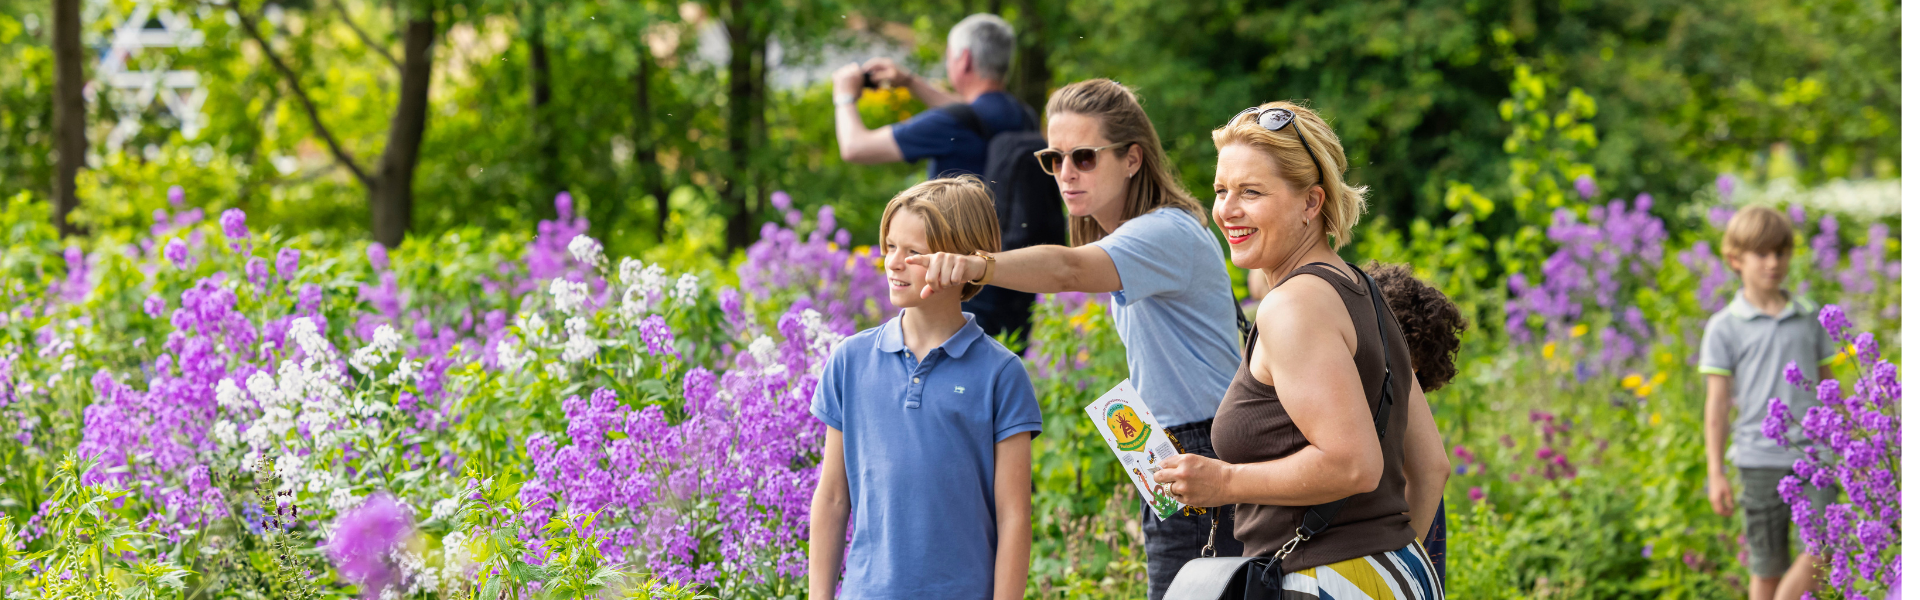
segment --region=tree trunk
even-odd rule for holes
[[[720,193],[727,216],[727,242],[730,249],[743,248],[750,244],[753,234],[752,219],[746,201],[750,180],[751,129],[753,124],[753,41],[757,32],[743,0],[728,0],[729,11],[726,26],[730,47],[728,74],[728,115],[725,134],[731,163],[721,182]]]
[[[656,239],[662,242],[666,240],[670,211],[668,192],[665,185],[662,168],[658,160],[651,99],[650,79],[653,71],[650,50],[643,44],[640,49],[637,69],[633,77],[635,86],[634,127],[632,134],[634,146],[634,158],[640,188],[654,198],[657,217],[655,231]]]
[[[1039,13],[1040,8],[1034,0],[1017,0],[1021,22],[1016,33],[1018,42],[1009,89],[1015,97],[1042,112],[1046,104],[1052,75],[1048,62],[1048,53],[1045,17]]]
[[[559,155],[556,146],[554,120],[550,114],[552,97],[551,75],[548,48],[544,38],[545,24],[545,9],[543,0],[532,0],[530,4],[529,35],[531,73],[531,107],[533,114],[533,133],[537,155],[535,162],[537,171],[536,175],[542,194],[556,194],[565,186],[558,172]]]
[[[76,229],[68,220],[70,213],[77,208],[76,176],[86,157],[85,114],[83,54],[80,37],[80,0],[52,0],[52,39],[55,62],[54,103],[54,177],[52,183],[53,221],[62,237],[76,233]]]
[[[410,227],[413,199],[411,186],[428,114],[428,95],[432,63],[432,44],[437,30],[431,11],[423,11],[407,23],[403,39],[404,53],[399,102],[390,127],[387,144],[380,161],[379,174],[370,190],[374,239],[390,248],[399,247]]]

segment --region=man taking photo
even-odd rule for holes
[[[851,63],[833,72],[835,128],[842,160],[863,165],[928,160],[928,179],[973,174],[987,181],[994,196],[1004,251],[1040,244],[1065,244],[1065,218],[1055,182],[1040,169],[1032,153],[1047,147],[1037,114],[1004,90],[1015,44],[1013,28],[998,16],[983,13],[969,16],[950,29],[944,63],[951,92],[907,71],[888,58],[873,58],[863,65]],[[1013,331],[1016,343],[1024,341],[1035,295],[989,286],[963,305],[990,336]],[[856,106],[863,87],[872,85],[904,87],[931,109],[899,123],[868,130]]]

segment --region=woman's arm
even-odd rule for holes
[[[1072,247],[1053,245],[1040,245],[994,254],[996,264],[993,276],[988,284],[1021,292],[1042,293],[1074,292],[1093,293],[1113,292],[1121,289],[1121,280],[1112,258],[1101,248],[1091,245]],[[985,273],[986,260],[977,256],[946,253],[934,253],[909,257],[907,263],[928,268],[927,285],[922,291],[922,297],[929,297],[947,288],[980,278]]]
[[[994,448],[995,473],[994,480],[998,543],[995,555],[993,599],[998,600],[1019,600],[1023,598],[1028,579],[1031,545],[1031,442],[1033,435],[1026,433],[1017,433],[996,444]]]
[[[829,426],[821,464],[821,474],[811,504],[809,546],[809,577],[810,599],[825,600],[834,598],[842,565],[847,523],[850,512],[849,490],[844,459],[843,433]]]
[[[1371,403],[1352,359],[1354,332],[1343,303],[1331,285],[1317,277],[1300,277],[1291,281],[1263,299],[1257,318],[1260,335],[1253,359],[1256,379],[1263,373],[1271,378],[1284,408],[1310,444],[1298,453],[1271,461],[1237,465],[1186,453],[1167,460],[1154,480],[1171,483],[1169,490],[1189,505],[1210,506],[1239,503],[1285,506],[1310,506],[1375,490],[1384,468],[1383,452],[1372,422]]]
[[[1405,492],[1410,510],[1411,523],[1417,539],[1424,539],[1431,525],[1443,495],[1445,483],[1451,473],[1451,466],[1430,407],[1417,379],[1412,383],[1408,409],[1408,418],[1403,450],[1403,463],[1407,480]]]

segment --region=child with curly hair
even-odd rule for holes
[[[1460,335],[1465,331],[1466,322],[1459,310],[1443,293],[1415,277],[1408,265],[1373,262],[1363,269],[1380,285],[1386,304],[1396,320],[1408,346],[1417,380],[1423,391],[1430,394],[1448,384],[1457,374],[1455,361],[1460,345]],[[1443,585],[1445,580],[1445,506],[1443,498],[1423,543]]]

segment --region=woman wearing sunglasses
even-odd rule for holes
[[[1054,176],[1069,214],[1069,246],[1036,246],[1000,253],[969,255],[938,253],[908,258],[909,263],[929,267],[923,296],[971,281],[1026,292],[1111,292],[1114,323],[1126,349],[1130,379],[1160,423],[1186,452],[1212,457],[1211,424],[1238,361],[1237,307],[1218,241],[1206,228],[1200,204],[1179,184],[1152,125],[1131,89],[1110,80],[1096,79],[1068,85],[1054,92],[1046,107],[1048,149],[1035,153],[1045,171]],[[1182,565],[1199,556],[1213,515],[1194,510],[1162,521],[1142,505],[1141,516],[1147,543],[1150,599],[1159,600]],[[1240,548],[1227,534],[1215,546],[1224,555],[1237,555]]]
[[[1442,598],[1442,587],[1419,541],[1433,518],[1449,468],[1433,416],[1414,374],[1408,344],[1370,279],[1338,255],[1365,208],[1365,189],[1345,183],[1346,156],[1333,130],[1315,113],[1292,103],[1275,102],[1246,110],[1212,133],[1218,154],[1212,218],[1226,235],[1233,265],[1262,272],[1276,285],[1261,302],[1241,365],[1216,415],[1213,439],[1220,459],[1179,455],[1165,462],[1154,480],[1167,484],[1177,500],[1204,506],[1236,504],[1233,531],[1249,556],[1277,557],[1285,574],[1272,588],[1315,598]]]

